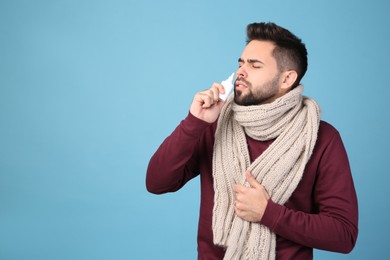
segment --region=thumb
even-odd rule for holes
[[[220,99],[219,99],[217,104],[221,109],[226,102],[226,100]]]
[[[247,172],[246,170],[245,176],[246,174],[246,179],[252,188],[259,188],[261,185],[251,174],[249,170]]]

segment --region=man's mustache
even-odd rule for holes
[[[237,79],[236,77],[235,84],[238,82],[240,83],[244,83],[244,85],[249,86],[251,85],[251,83],[245,79],[241,77],[238,77]]]

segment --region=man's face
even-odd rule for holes
[[[281,80],[280,73],[277,68],[277,64],[276,59],[272,56],[272,52],[275,46],[274,44],[268,41],[263,41],[253,40],[248,43],[239,59],[239,67],[236,73],[236,76],[234,96],[235,103],[246,106],[270,103],[283,94],[280,90]]]

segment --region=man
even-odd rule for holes
[[[313,248],[345,253],[351,252],[355,244],[358,232],[358,217],[357,200],[348,160],[340,135],[335,128],[320,119],[320,110],[315,100],[302,96],[303,86],[299,83],[307,68],[307,51],[301,40],[287,30],[272,23],[254,23],[247,26],[247,44],[238,61],[239,65],[234,86],[234,93],[225,102],[219,99],[219,94],[225,91],[221,84],[214,83],[210,89],[196,94],[191,105],[189,114],[162,144],[150,160],[146,178],[147,189],[154,194],[177,191],[189,180],[199,175],[201,179],[201,201],[198,232],[198,259],[313,259]]]

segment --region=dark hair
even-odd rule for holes
[[[273,23],[252,23],[247,26],[247,43],[253,40],[271,41],[275,44],[275,48],[273,51],[273,56],[275,57],[279,71],[294,70],[297,72],[297,78],[293,85],[293,88],[297,86],[306,72],[308,64],[307,57],[307,51],[304,43],[297,37],[288,30]]]

